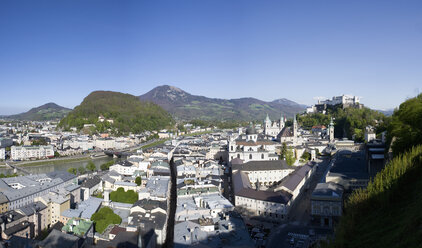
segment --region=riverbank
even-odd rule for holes
[[[53,165],[57,165],[74,162],[78,162],[97,159],[107,157],[107,155],[105,155],[97,156],[93,158],[92,159],[90,155],[83,155],[85,156],[71,157],[65,157],[52,159],[38,160],[32,161],[12,162],[11,164],[16,165],[14,166],[29,167],[36,166]]]

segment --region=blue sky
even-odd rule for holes
[[[303,104],[315,103],[314,97],[350,94],[361,96],[364,104],[373,108],[382,109],[394,108],[407,98],[416,95],[422,88],[422,1],[248,1],[244,0],[234,1],[225,0],[135,1],[79,0],[65,1],[10,1],[0,1],[0,84],[2,93],[0,99],[0,114],[13,114],[49,102],[68,107],[75,107],[93,90],[110,90],[140,95],[159,85],[167,84],[179,87],[190,93],[221,98],[255,97],[264,100],[287,98]]]

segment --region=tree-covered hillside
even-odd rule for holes
[[[297,116],[299,124],[309,129],[315,125],[329,125],[331,116],[334,118],[335,128],[335,137],[342,138],[344,137],[350,139],[355,138],[355,140],[360,142],[364,140],[364,136],[365,128],[369,125],[376,127],[377,134],[378,133],[385,131],[389,123],[391,118],[386,116],[380,112],[366,108],[359,109],[355,108],[346,108],[344,109],[340,107],[341,106],[328,110],[327,115],[318,113],[301,115]]]
[[[95,91],[88,95],[79,106],[78,106],[63,119],[58,126],[67,129],[71,127],[75,127],[79,129],[83,128],[84,124],[95,124],[97,131],[102,132],[111,129],[120,134],[129,132],[138,133],[147,130],[155,130],[165,128],[171,125],[173,121],[170,115],[163,109],[154,103],[141,101],[133,95],[116,92],[106,91]],[[106,120],[101,122],[97,119],[101,114]],[[114,121],[112,123],[108,122],[110,119]]]
[[[416,97],[408,100],[401,104],[399,108],[394,113],[392,117],[391,125],[389,125],[388,132],[389,140],[391,140],[395,137],[392,146],[394,154],[399,154],[405,151],[410,149],[413,145],[422,144],[422,93]]]
[[[354,191],[345,204],[344,215],[336,229],[334,240],[327,246],[336,248],[387,247],[422,247],[422,179],[422,140],[421,132],[422,124],[421,120],[422,112],[422,94],[405,102],[394,112],[392,121],[388,128],[390,135],[394,141],[392,146],[394,157],[386,166],[369,184],[367,188],[363,190]]]
[[[21,120],[36,121],[59,120],[66,116],[66,115],[72,110],[58,105],[54,103],[48,103],[41,106],[34,108],[33,108],[28,111],[27,112],[15,115],[5,116],[4,118],[8,119]]]

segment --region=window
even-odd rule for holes
[[[237,158],[241,159],[240,158],[240,154],[237,154]]]
[[[250,154],[249,157],[249,159],[252,159],[252,154]]]
[[[264,159],[264,154],[261,154],[261,159]]]

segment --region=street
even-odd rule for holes
[[[311,227],[310,206],[310,198],[313,191],[324,175],[330,163],[330,159],[323,159],[321,162],[317,163],[318,166],[313,176],[309,180],[308,185],[296,199],[289,212],[288,223],[280,225],[272,230],[268,239],[266,247],[270,248],[283,247],[307,247],[311,241],[319,235],[326,235],[332,232],[330,229],[315,227]]]

